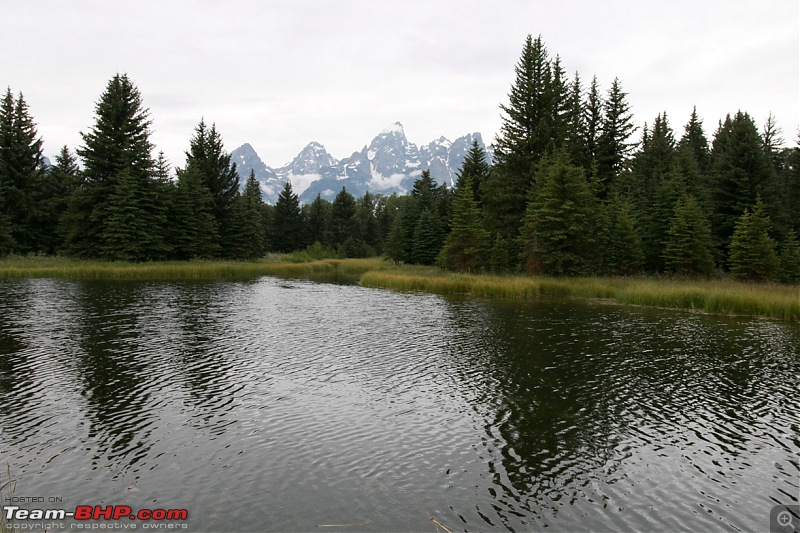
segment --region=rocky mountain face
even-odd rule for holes
[[[470,147],[475,140],[488,152],[487,157],[491,162],[491,147],[487,149],[479,133],[468,134],[452,142],[442,137],[419,148],[407,140],[402,125],[397,122],[383,131],[361,150],[342,160],[338,160],[330,155],[321,144],[313,142],[308,145],[286,166],[275,169],[268,167],[248,143],[232,151],[231,160],[236,163],[242,185],[252,170],[260,183],[265,201],[274,205],[287,180],[291,182],[294,192],[299,195],[301,203],[311,202],[318,195],[331,201],[343,186],[357,198],[368,192],[386,194],[405,194],[410,191],[415,180],[426,170],[430,170],[432,178],[438,183],[445,183],[452,188]]]

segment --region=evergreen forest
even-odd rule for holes
[[[150,140],[153,123],[138,89],[124,73],[111,78],[96,104],[93,123],[76,149],[64,146],[51,164],[45,166],[41,138],[24,96],[8,88],[0,104],[0,255],[50,255],[132,262],[203,259],[254,260],[271,253],[305,252],[311,256],[364,257],[381,255],[398,263],[432,265],[458,272],[524,273],[561,276],[610,275],[730,276],[735,279],[800,283],[800,137],[788,148],[774,116],[759,127],[746,111],[738,110],[720,120],[710,140],[696,109],[675,130],[665,112],[637,128],[621,81],[617,78],[603,91],[596,77],[587,80],[565,72],[559,56],[550,54],[541,38],[529,36],[524,44],[506,103],[501,104],[502,126],[495,140],[493,162],[476,142],[469,151],[453,189],[436,183],[425,170],[408,195],[367,194],[357,199],[343,188],[332,202],[319,197],[302,206],[288,181],[274,206],[265,204],[253,172],[243,183],[215,125],[200,120],[187,144],[185,167],[172,169]]]

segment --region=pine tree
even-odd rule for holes
[[[481,184],[485,182],[488,178],[490,173],[490,167],[486,160],[486,152],[478,143],[477,139],[474,139],[471,147],[464,160],[460,169],[457,174],[456,189],[461,190],[467,180],[471,180],[473,198],[480,207],[480,194]]]
[[[152,201],[155,197],[151,182],[147,176],[138,175],[130,168],[114,178],[114,189],[102,214],[105,221],[105,228],[101,235],[101,253],[103,257],[114,260],[135,261],[143,261],[163,258],[168,252],[162,232],[153,232],[154,227],[163,228],[165,220],[156,221],[153,216]]]
[[[686,148],[692,155],[698,166],[700,173],[704,174],[708,173],[710,166],[710,154],[708,141],[704,132],[701,119],[697,115],[696,107],[694,107],[689,121],[685,126],[684,133],[679,142],[678,148]]]
[[[331,205],[330,216],[330,226],[331,244],[338,247],[343,245],[348,238],[360,239],[362,237],[356,234],[357,225],[356,210],[356,203],[354,198],[343,186],[341,190],[337,195]]]
[[[633,213],[634,209],[633,204],[626,198],[615,196],[607,207],[609,218],[609,223],[606,233],[604,256],[607,271],[612,274],[619,275],[631,275],[641,272],[644,261],[644,255],[637,221]]]
[[[483,227],[479,208],[474,198],[472,179],[471,175],[466,175],[456,192],[450,224],[451,229],[437,258],[437,263],[442,268],[459,272],[467,272],[484,267],[489,249],[489,234]]]
[[[140,92],[126,76],[117,74],[111,79],[96,106],[96,121],[89,133],[81,133],[84,145],[77,150],[84,164],[80,182],[70,198],[68,210],[64,218],[66,233],[65,251],[71,255],[97,257],[131,257],[144,258],[159,257],[166,252],[163,236],[165,232],[162,206],[157,205],[158,199],[143,197],[151,193],[154,169],[154,162],[151,156],[153,146],[149,140],[151,123],[148,110],[143,107]],[[124,229],[119,227],[128,216],[131,209],[137,211],[137,220],[145,222],[150,237],[137,233],[142,238],[134,243],[124,243],[120,235],[124,235]],[[109,229],[110,214],[116,226]],[[135,205],[124,205],[125,201],[134,201]]]
[[[406,209],[404,207],[400,213],[396,214],[393,220],[384,248],[384,254],[390,259],[396,263],[408,262],[410,253],[406,250],[409,246],[410,240],[406,235],[406,224],[404,220],[404,213]]]
[[[11,225],[7,215],[0,209],[0,257],[7,255],[13,251],[15,244],[11,235]],[[0,204],[1,206],[4,200],[1,189],[0,192]]]
[[[800,283],[800,243],[797,238],[794,230],[790,230],[781,246],[780,259],[780,263],[782,274],[782,281],[796,284]]]
[[[591,269],[593,260],[592,236],[596,215],[595,201],[591,190],[585,178],[584,170],[569,163],[567,155],[561,150],[554,157],[545,159],[537,170],[534,187],[531,192],[521,235],[523,244],[525,269],[532,274],[577,275],[588,273]]]
[[[209,129],[202,118],[190,142],[190,149],[186,153],[186,169],[192,169],[198,172],[203,178],[204,184],[211,194],[214,204],[214,213],[219,231],[221,252],[223,256],[230,256],[233,252],[228,247],[228,243],[232,244],[236,239],[233,228],[232,212],[239,193],[239,178],[235,163],[231,162],[230,154],[225,151],[222,139],[214,123]]]
[[[276,202],[273,213],[273,223],[270,232],[270,243],[273,250],[280,252],[289,252],[297,250],[302,246],[303,222],[298,196],[293,191],[291,182],[287,181]]]
[[[310,245],[315,243],[328,244],[330,240],[328,232],[329,226],[330,209],[331,205],[328,201],[322,199],[319,193],[311,204],[303,205],[303,214],[306,221],[306,237],[305,244]]]
[[[49,208],[55,191],[44,169],[41,149],[43,141],[39,136],[25,100],[21,92],[15,100],[9,87],[0,105],[0,196],[5,200],[0,210],[7,220],[9,233],[13,241],[13,252],[26,253],[41,251],[51,252],[53,248],[42,240],[49,240],[54,234],[54,226]]]
[[[489,179],[481,186],[482,202],[492,231],[508,242],[515,242],[525,213],[527,198],[531,183],[533,167],[547,151],[562,142],[558,135],[554,117],[558,112],[555,107],[554,87],[551,63],[548,58],[548,54],[540,35],[535,40],[528,36],[519,61],[515,68],[516,78],[509,94],[509,105],[501,105],[503,114],[500,134],[496,138],[493,168]]]
[[[630,170],[625,172],[616,179],[614,189],[630,196],[635,203],[640,218],[643,235],[642,243],[645,259],[644,268],[650,272],[661,272],[663,268],[663,248],[676,202],[686,194],[686,187],[681,175],[673,173],[673,164],[675,156],[675,141],[665,113],[656,116],[652,128],[644,128],[640,148],[630,163]]]
[[[600,157],[599,148],[603,122],[603,109],[605,105],[600,94],[599,85],[596,76],[594,76],[588,91],[583,107],[584,127],[582,131],[583,142],[585,147],[585,155],[581,162],[584,169],[590,172]]]
[[[178,172],[178,182],[175,190],[171,216],[172,224],[172,242],[175,257],[179,259],[202,259],[211,258],[219,254],[219,236],[217,223],[214,213],[214,206],[213,197],[204,182],[204,178],[196,168],[188,168]]]
[[[375,255],[374,251],[380,247],[380,237],[378,223],[376,216],[377,205],[376,204],[376,197],[372,194],[368,192],[358,200],[356,207],[356,212],[357,228],[355,233],[368,249],[373,251],[367,255]]]
[[[729,244],[737,221],[747,207],[752,206],[756,199],[757,195],[761,196],[769,215],[774,210],[777,200],[774,196],[775,186],[774,172],[769,158],[764,152],[762,144],[756,125],[747,113],[738,112],[732,119],[729,115],[717,130],[712,146],[711,161],[713,213],[712,219],[720,257],[727,255]]]
[[[743,214],[736,222],[730,245],[730,271],[735,278],[743,280],[768,281],[777,277],[780,267],[776,252],[776,242],[770,237],[771,223],[765,206],[759,196],[752,212],[746,207]]]
[[[663,254],[666,272],[682,276],[710,276],[715,268],[712,256],[712,242],[710,228],[696,200],[691,196],[686,196],[675,205],[674,212],[671,219]]]
[[[264,205],[259,184],[251,168],[243,193],[237,196],[233,206],[231,219],[233,240],[228,246],[230,257],[237,259],[254,259],[262,257],[266,251],[266,233],[264,225]]]
[[[587,143],[585,138],[586,130],[586,121],[581,82],[578,72],[576,72],[573,81],[570,86],[567,99],[565,141],[565,148],[572,163],[588,170],[591,169],[591,157],[588,153],[587,148]]]
[[[601,197],[605,196],[610,189],[614,180],[622,170],[635,144],[628,142],[635,129],[627,100],[627,94],[622,89],[620,80],[615,77],[605,102],[602,129],[597,142],[597,154],[598,174],[603,186]]]
[[[435,212],[428,208],[424,208],[417,220],[414,230],[412,247],[411,248],[411,262],[419,264],[430,265],[434,264],[443,244],[444,236],[440,218]]]

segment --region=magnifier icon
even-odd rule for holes
[[[788,527],[794,528],[791,512],[787,511],[781,511],[777,516],[777,521],[780,526],[785,528]]]

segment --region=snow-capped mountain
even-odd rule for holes
[[[452,142],[442,137],[420,148],[407,140],[402,126],[398,121],[380,133],[359,151],[344,159],[338,160],[331,156],[320,143],[313,142],[308,145],[286,166],[276,169],[266,166],[249,144],[245,144],[233,151],[230,158],[236,165],[243,184],[252,169],[260,183],[265,201],[274,205],[287,180],[291,182],[294,192],[298,194],[302,203],[311,202],[318,195],[331,201],[343,186],[357,198],[368,192],[387,194],[409,192],[423,170],[430,170],[434,180],[452,187],[455,183],[457,174],[474,140],[482,147],[486,148],[479,133],[468,134]],[[491,148],[486,159],[490,159]]]

